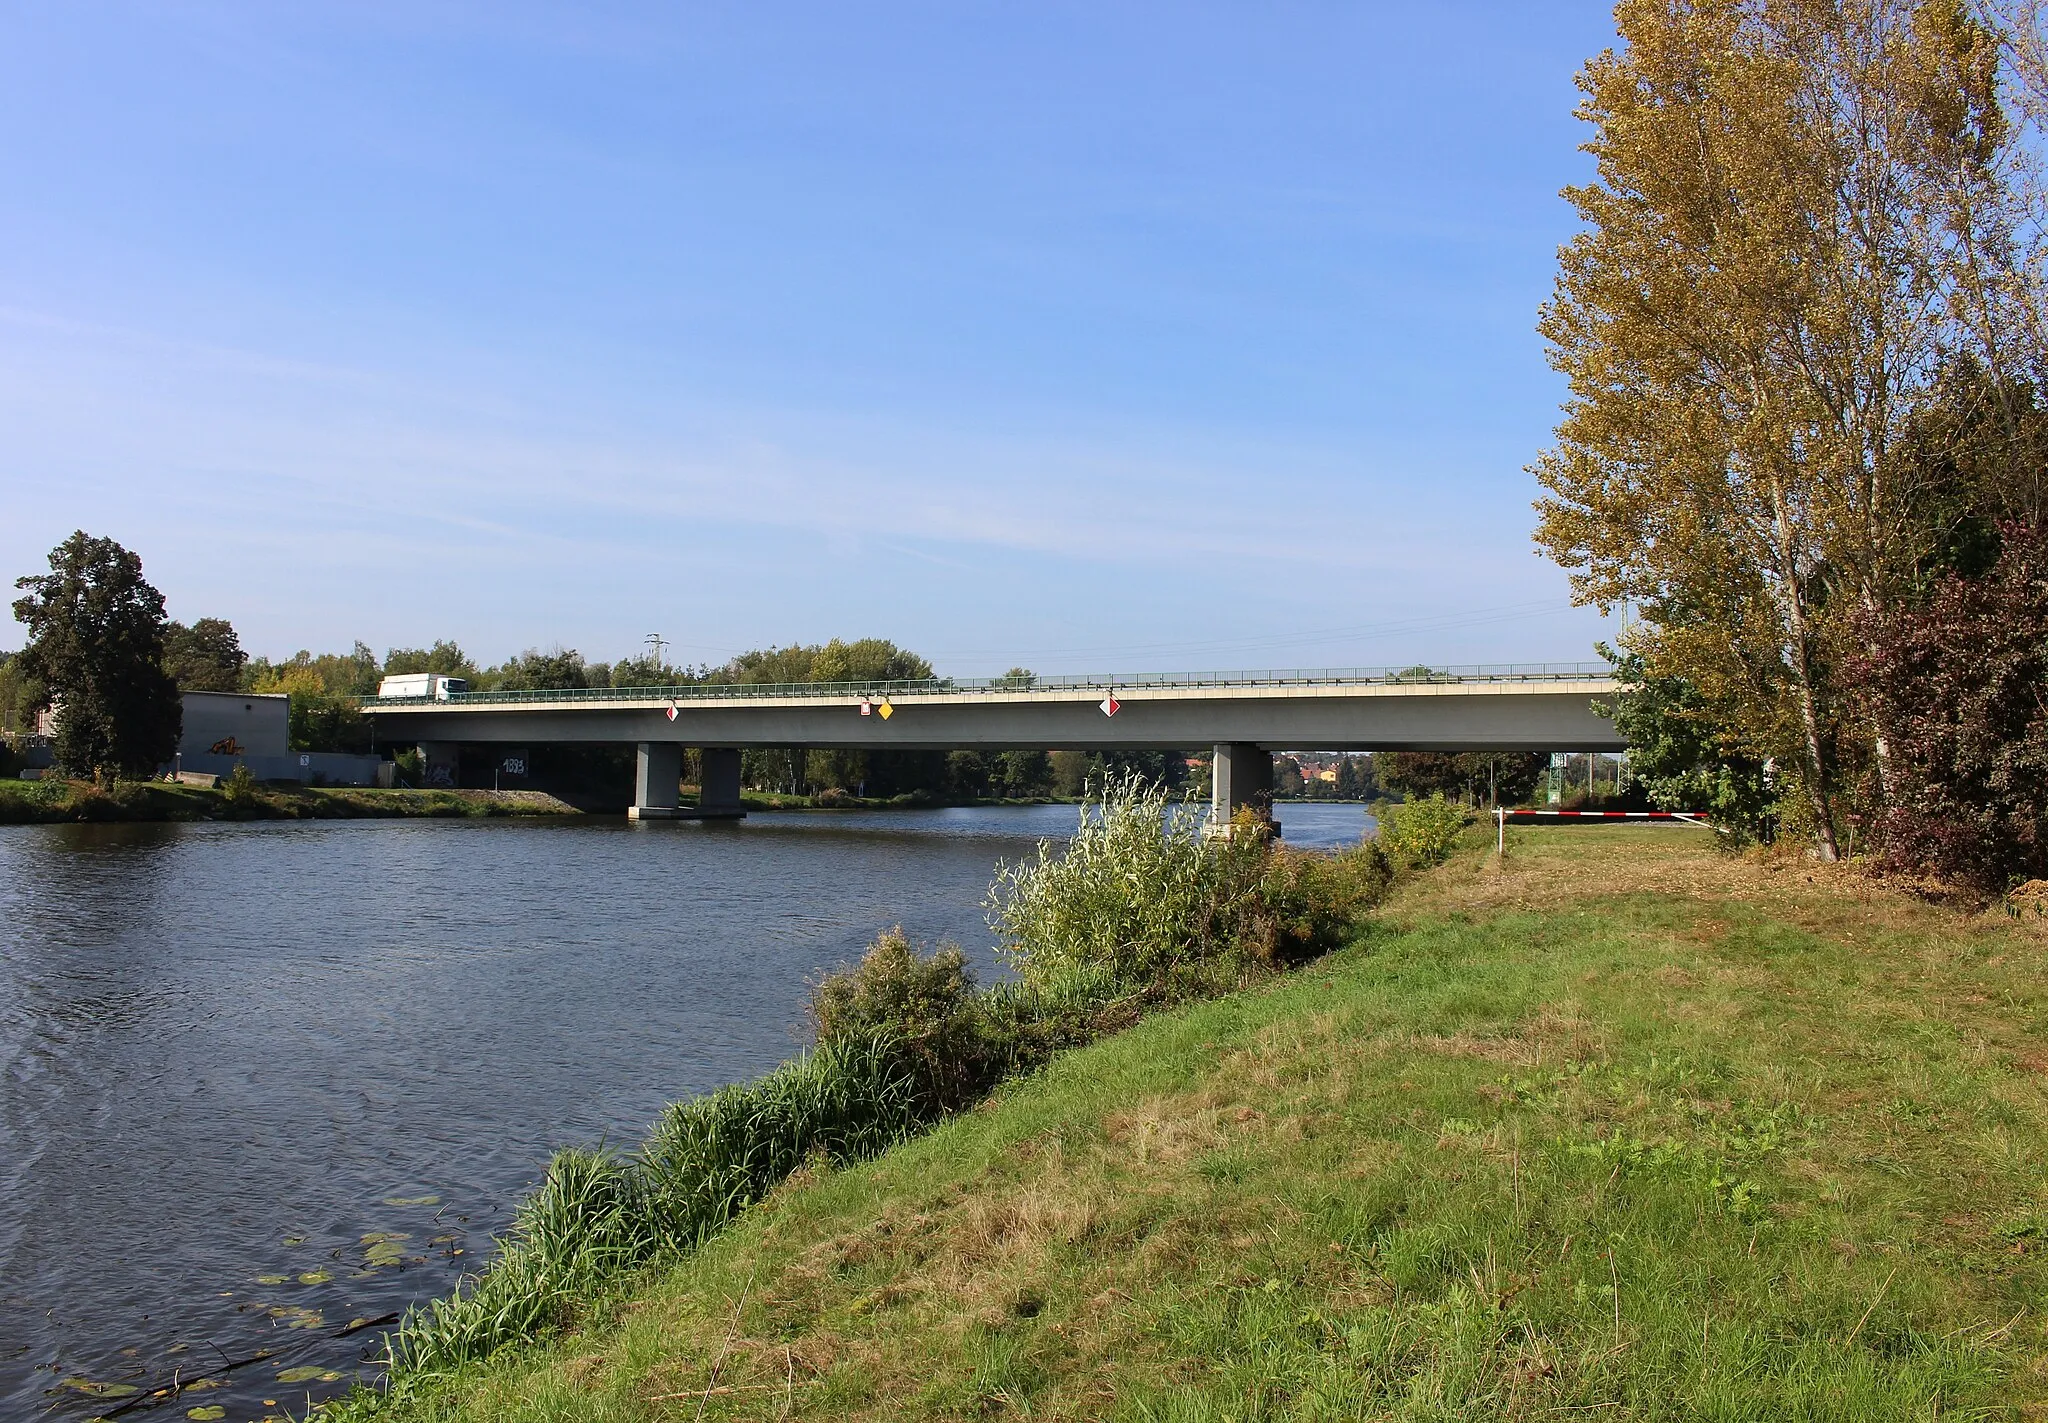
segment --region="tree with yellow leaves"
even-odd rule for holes
[[[1591,60],[1578,78],[1597,179],[1565,191],[1586,228],[1566,248],[1540,327],[1570,391],[1553,447],[1538,460],[1540,547],[1570,570],[1581,602],[1637,604],[1645,615],[1634,644],[1656,675],[1681,676],[1699,690],[1723,736],[1780,767],[1825,856],[1836,855],[1834,793],[1846,738],[1830,677],[1857,609],[1889,605],[1918,564],[1928,453],[1906,437],[1948,372],[1982,343],[1969,292],[2002,257],[2008,206],[1998,166],[2011,134],[1998,100],[1999,37],[1955,0],[1622,0],[1615,13],[1623,45]],[[1867,748],[1881,771],[1884,747]]]

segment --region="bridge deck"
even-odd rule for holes
[[[937,749],[1019,747],[1058,749],[1194,748],[1223,742],[1318,750],[1615,750],[1624,744],[1592,704],[1617,690],[1606,664],[1547,664],[1521,667],[1127,676],[966,679],[852,683],[502,691],[463,694],[450,698],[363,699],[384,739],[488,743],[669,742],[700,746]],[[1120,704],[1112,716],[1100,710],[1105,696]]]

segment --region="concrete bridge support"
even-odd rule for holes
[[[668,742],[641,742],[637,746],[634,802],[627,812],[631,819],[669,819],[677,816],[683,748],[679,744]]]
[[[700,750],[701,769],[698,813],[701,818],[739,818],[744,814],[741,803],[741,753],[737,747],[705,747]]]
[[[453,788],[459,785],[460,757],[460,744],[455,742],[420,742],[417,747],[421,758],[423,784],[430,788]]]
[[[1212,764],[1212,809],[1207,834],[1226,837],[1238,812],[1248,810],[1278,833],[1279,825],[1272,819],[1273,755],[1258,745],[1247,743],[1223,743],[1215,745]]]

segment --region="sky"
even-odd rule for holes
[[[610,661],[660,634],[673,661],[715,663],[746,647],[882,635],[957,675],[1356,667],[1586,661],[1614,623],[1571,603],[1565,574],[1533,551],[1530,462],[1547,445],[1562,391],[1533,328],[1573,218],[1557,191],[1588,176],[1572,78],[1613,36],[1600,3],[748,3],[740,4],[4,4],[0,78],[0,573],[28,575],[77,527],[134,548],[175,618],[228,617],[253,654],[458,642],[481,662],[557,645]]]

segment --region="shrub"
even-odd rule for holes
[[[1370,840],[1339,855],[1304,853],[1276,843],[1270,850],[1255,895],[1238,930],[1239,946],[1273,967],[1284,967],[1303,962],[1339,946],[1362,913],[1380,901],[1393,880],[1394,866],[1378,842]]]
[[[241,807],[252,803],[255,798],[258,783],[246,764],[238,761],[230,774],[219,783],[223,796],[231,806]]]
[[[1409,869],[1439,865],[1448,859],[1469,816],[1465,808],[1448,800],[1439,792],[1426,799],[1378,808],[1376,813],[1379,823],[1378,842],[1394,862]]]
[[[2048,684],[2048,540],[2039,531],[2007,525],[2001,557],[1985,578],[1945,578],[1922,611],[1896,611],[1866,621],[1869,651],[1852,668],[1868,713],[1883,732],[1891,755],[1889,797],[1878,823],[1883,858],[1889,868],[1937,873],[1997,895],[2019,880],[2048,875],[2048,708],[2041,689]]]
[[[1082,809],[1078,830],[1063,852],[1043,840],[1034,858],[1000,866],[987,901],[992,923],[1004,940],[1004,953],[1024,984],[1052,1004],[1079,1007],[1140,989],[1184,990],[1200,979],[1231,943],[1238,920],[1257,892],[1268,848],[1262,836],[1204,839],[1199,811],[1188,804],[1170,804],[1166,792],[1133,772],[1110,778]]]
[[[974,979],[960,947],[945,943],[928,955],[919,954],[900,927],[885,932],[867,949],[857,967],[820,980],[807,1003],[819,1046],[882,1038],[895,1042],[917,1075],[922,1091],[936,1105],[949,1109],[964,1103],[988,1085],[990,1077]]]

